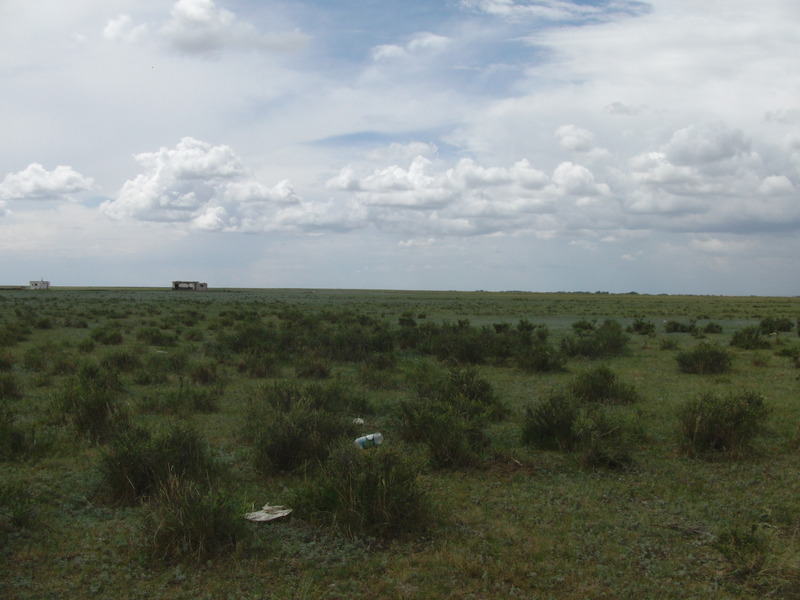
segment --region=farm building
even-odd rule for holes
[[[30,281],[29,289],[40,290],[46,290],[50,289],[50,282],[42,279],[38,281]]]
[[[172,281],[172,290],[183,291],[207,291],[209,285],[205,282],[189,281]]]

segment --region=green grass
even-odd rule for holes
[[[796,483],[800,475],[799,348],[797,329],[764,337],[769,347],[749,349],[729,345],[735,334],[768,319],[798,321],[800,298],[620,295],[588,293],[413,292],[380,290],[215,290],[192,294],[159,289],[55,289],[46,292],[0,289],[0,352],[5,393],[0,399],[4,430],[15,437],[0,455],[0,597],[239,598],[795,598],[800,596],[800,514]],[[390,503],[378,454],[349,456],[346,471],[259,470],[255,432],[281,423],[281,411],[253,409],[280,386],[294,386],[326,410],[337,409],[352,436],[381,431],[387,454],[407,449],[417,468],[400,470],[414,496],[423,495],[429,504],[411,524],[402,522],[417,509]],[[112,402],[128,419],[120,426],[146,430],[154,441],[167,439],[171,432],[191,430],[209,447],[221,476],[209,490],[166,468],[163,475],[173,493],[153,494],[133,504],[113,500],[105,487],[116,431],[80,430]],[[521,441],[527,407],[586,380],[594,372],[603,422],[595,425],[602,436],[618,422],[636,421],[637,432],[624,468],[598,468],[580,451],[540,450]],[[428,379],[432,373],[471,374],[459,397],[479,391],[503,409],[481,424],[484,439],[467,466],[426,467],[437,438],[401,443],[396,413],[412,401],[445,393]],[[574,333],[573,323],[616,321],[625,329],[644,320],[655,325],[654,334],[628,333],[627,353],[598,358],[568,357],[562,371],[526,371],[502,345],[521,320],[545,327],[554,348]],[[767,415],[743,452],[687,452],[681,434],[680,409],[697,397],[727,398],[745,389],[763,397]],[[289,504],[320,475],[340,500],[272,523],[238,522],[239,514],[268,504]],[[677,357],[704,344],[726,349],[731,369],[719,374],[682,374]],[[624,388],[635,390],[635,401],[622,401],[605,389],[610,372]],[[369,499],[373,493],[388,503],[370,513],[351,491]],[[696,324],[689,332],[666,333],[669,321]],[[329,367],[329,378],[314,380],[313,363]],[[286,439],[287,451],[304,440],[302,429]],[[436,346],[420,343],[419,331],[436,334]],[[721,325],[722,333],[703,333],[711,322]]]

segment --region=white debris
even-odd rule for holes
[[[265,522],[270,521],[287,516],[293,511],[282,506],[272,506],[266,503],[261,510],[245,514],[246,519],[257,522]]]

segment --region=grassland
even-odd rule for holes
[[[0,492],[0,598],[116,597],[120,598],[800,598],[800,339],[797,332],[800,298],[553,293],[425,292],[338,290],[218,290],[190,293],[145,289],[53,289],[48,291],[0,290]],[[122,503],[108,499],[102,466],[116,433],[87,435],[71,412],[87,393],[80,377],[109,378],[132,426],[160,435],[176,424],[191,426],[205,440],[222,466],[221,483],[241,514],[267,503],[291,505],[302,487],[315,484],[316,465],[309,463],[290,472],[260,470],[252,435],[253,403],[279,384],[337,386],[365,402],[359,434],[382,431],[386,442],[373,453],[400,448],[414,455],[419,445],[401,441],[395,410],[418,394],[420,372],[470,368],[489,384],[507,413],[485,425],[486,442],[471,465],[428,466],[422,453],[418,479],[434,514],[426,528],[389,537],[350,534],[297,510],[288,520],[245,524],[246,532],[226,551],[202,558],[154,558],[149,543],[153,502]],[[521,442],[526,410],[600,364],[636,389],[638,400],[618,409],[638,432],[629,442],[630,463],[608,466],[588,464],[581,451],[542,450]],[[770,414],[747,453],[710,452],[691,457],[681,450],[677,413],[685,402],[702,394],[737,394],[744,389],[762,395]],[[600,324],[611,319],[626,329],[624,351],[595,358],[568,356],[561,370],[524,369],[507,344],[522,322],[546,331],[553,350],[575,334],[574,323]],[[733,364],[726,373],[703,375],[680,373],[675,356],[704,344],[726,350]],[[763,334],[763,348],[730,347],[733,334],[771,319],[789,321],[791,330]],[[687,332],[666,333],[669,323],[685,325]],[[653,326],[645,335],[634,332],[636,323]],[[705,332],[712,322],[722,333]]]

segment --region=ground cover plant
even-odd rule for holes
[[[800,518],[795,477],[800,470],[798,298],[721,297],[588,293],[413,292],[340,290],[211,290],[200,294],[151,289],[55,289],[44,291],[0,289],[0,597],[319,598],[797,598],[800,594]],[[290,506],[291,516],[268,523],[251,523],[243,515],[266,504]],[[381,431],[383,445],[358,450],[354,438]]]

